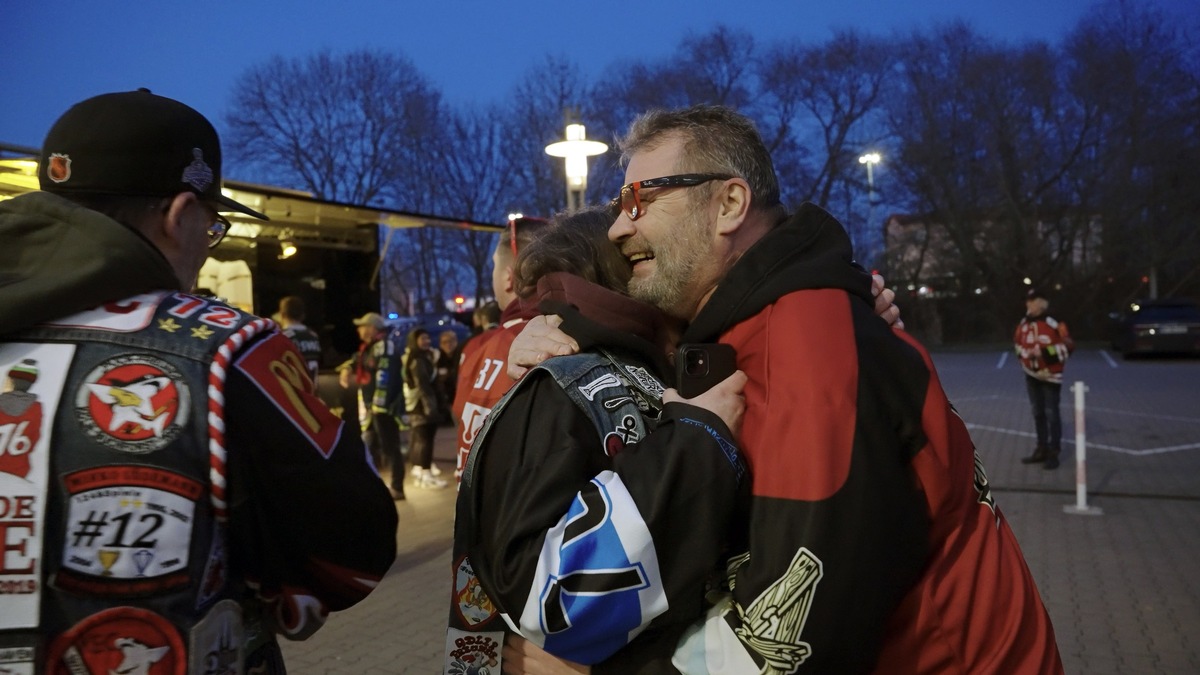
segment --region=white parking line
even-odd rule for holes
[[[1099,352],[1104,359],[1108,362],[1111,368],[1118,368],[1119,364],[1110,356],[1106,350],[1100,350]]]
[[[1097,443],[1089,441],[1086,446],[1090,449],[1095,448],[1135,456],[1142,456],[1196,449],[1200,449],[1200,443],[1193,443],[1182,445],[1143,449],[1139,450]],[[967,423],[968,430],[981,430],[1024,437],[1035,438],[1036,434],[1029,432],[975,424]],[[1070,439],[1063,439],[1063,445],[1074,445],[1074,441]]]
[[[1009,351],[1004,351],[1001,355],[999,360],[996,365],[996,369],[1002,369],[1009,355]]]

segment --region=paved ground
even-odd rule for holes
[[[999,353],[937,353],[935,359],[945,388],[972,429],[1000,507],[1012,524],[1053,620],[1067,673],[1089,675],[1200,674],[1200,475],[1200,360],[1125,362],[1097,350],[1083,350],[1068,364],[1067,381],[1086,384],[1087,427],[1086,504],[1103,510],[1102,515],[1075,515],[1063,510],[1079,503],[1072,457],[1057,472],[1019,464],[1017,459],[1032,450],[1032,427],[1021,374],[1013,360]],[[293,675],[440,673],[448,598],[453,492],[408,488],[409,500],[398,504],[400,556],[382,585],[360,605],[331,617],[327,626],[308,642],[285,645],[285,655]],[[1073,394],[1064,386],[1064,434],[1068,454],[1074,450]],[[444,468],[452,465],[451,430],[439,433],[437,457]]]

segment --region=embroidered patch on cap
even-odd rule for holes
[[[212,184],[214,177],[214,172],[205,162],[203,158],[203,151],[199,148],[192,148],[193,160],[184,170],[181,181],[195,188],[197,191],[204,192]]]
[[[71,159],[68,154],[54,153],[50,155],[46,170],[47,176],[50,180],[56,183],[62,183],[67,181],[71,176]]]

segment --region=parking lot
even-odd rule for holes
[[[1053,621],[1067,673],[1085,675],[1200,674],[1200,578],[1195,561],[1200,559],[1200,359],[1124,361],[1106,351],[1084,348],[1069,360],[1063,394],[1064,432],[1063,466],[1053,471],[1018,463],[1033,447],[1032,423],[1019,365],[1004,351],[937,352],[933,355],[945,388],[971,429],[1001,510],[1011,522]],[[332,616],[328,625],[308,642],[285,644],[285,657],[293,675],[440,673],[448,599],[453,492],[410,489],[408,501],[400,502],[399,558],[379,588],[360,605]],[[1074,515],[1063,509],[1077,504],[1072,383],[1086,383],[1087,506],[1102,509],[1102,515]],[[444,467],[453,462],[452,432],[441,429],[435,456]]]

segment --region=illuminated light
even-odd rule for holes
[[[507,220],[512,221],[523,218],[524,216],[522,212],[512,212],[507,214]]]
[[[398,313],[394,312],[389,312],[388,314],[388,318],[393,320],[399,318],[399,317]]]
[[[865,164],[872,165],[880,163],[881,159],[880,153],[872,152],[860,156],[858,160],[860,164]]]
[[[1028,277],[1023,278],[1023,283],[1028,286],[1032,284],[1032,280]]]
[[[973,290],[976,295],[981,295],[983,291],[983,289],[981,288],[977,288]]]
[[[454,295],[454,303],[460,306],[465,303],[465,297],[461,295]]]
[[[280,247],[280,252],[278,256],[279,260],[287,259],[295,255],[298,250],[294,240],[294,232],[290,229],[283,229],[278,236]]]
[[[550,156],[564,158],[565,166],[568,211],[583,207],[583,195],[586,190],[588,169],[587,162],[588,157],[603,154],[609,149],[606,143],[586,140],[586,131],[583,124],[569,122],[565,129],[565,140],[546,145],[545,152]]]

